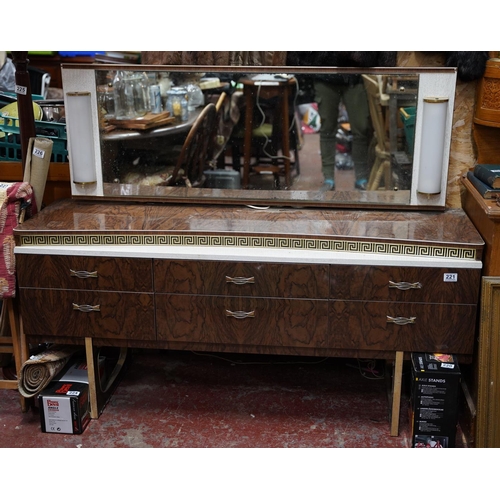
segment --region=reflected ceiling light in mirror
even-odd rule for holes
[[[441,190],[446,129],[446,123],[448,111],[448,98],[429,97],[423,99],[422,127],[419,171],[417,191],[423,194],[439,194]]]
[[[93,133],[92,111],[91,92],[67,92],[65,101],[67,122],[67,126],[69,133],[69,137],[68,150],[73,183],[82,185],[96,183],[97,179],[95,164]]]

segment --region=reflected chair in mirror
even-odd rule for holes
[[[208,166],[215,169],[220,163],[219,158],[223,157],[223,152],[227,143],[232,127],[227,133],[226,129],[224,115],[224,105],[227,99],[227,94],[223,91],[219,96],[215,105],[216,114],[211,135],[208,146],[207,153]]]
[[[281,185],[280,177],[284,177],[284,185],[286,189],[292,186],[292,169],[297,176],[300,170],[298,150],[300,142],[299,137],[300,132],[297,126],[294,99],[296,92],[297,82],[294,77],[272,80],[265,75],[257,75],[253,77],[245,77],[240,80],[243,88],[245,98],[244,121],[236,130],[230,140],[233,155],[233,168],[239,170],[243,156],[242,188],[248,188],[250,183],[250,174],[272,173],[274,178],[274,187],[279,189]],[[259,80],[259,76],[263,76],[263,80]]]
[[[374,129],[376,141],[375,148],[375,160],[370,172],[370,176],[368,181],[367,190],[375,190],[379,189],[383,177],[385,189],[393,189],[390,149],[387,136],[384,115],[382,108],[382,99],[383,95],[377,77],[373,75],[363,75],[364,84],[367,91],[370,115]]]
[[[216,122],[217,113],[215,104],[209,103],[204,107],[191,128],[185,140],[176,164],[172,172],[172,175],[165,184],[172,185],[182,183],[189,187],[202,187],[204,179],[204,173],[208,164],[208,157],[210,142],[214,137],[214,130]]]

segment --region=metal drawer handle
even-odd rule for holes
[[[226,310],[226,316],[231,317],[233,317],[237,319],[244,319],[252,317],[255,317],[255,311],[246,312],[242,311],[234,311]]]
[[[90,272],[88,271],[77,271],[70,269],[70,276],[84,279],[89,278],[97,278],[98,276],[97,271]]]
[[[255,283],[255,278],[253,277],[246,278],[244,277],[231,277],[227,276],[225,277],[226,283],[232,283],[238,285],[242,285],[251,283]]]
[[[89,305],[80,305],[73,303],[73,310],[76,310],[87,313],[92,312],[99,312],[100,310],[100,305],[93,305],[95,306]]]
[[[403,317],[395,317],[387,316],[387,323],[393,323],[399,325],[414,324],[416,321],[416,317],[411,317],[407,318]]]
[[[397,282],[389,281],[389,288],[396,288],[400,290],[418,289],[422,289],[422,284],[419,282],[412,283],[406,282]]]

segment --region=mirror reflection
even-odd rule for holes
[[[285,198],[295,200],[332,199],[357,202],[370,201],[374,193],[387,195],[387,203],[408,203],[411,185],[418,74],[391,74],[275,73],[247,74],[235,72],[195,73],[159,71],[128,71],[105,69],[96,71],[102,169],[106,195],[137,195],[178,193],[177,187],[199,189],[197,196],[238,196],[264,200]]]

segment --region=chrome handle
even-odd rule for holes
[[[233,317],[237,319],[244,319],[252,317],[255,317],[255,311],[246,312],[242,311],[234,311],[226,310],[226,316],[231,317]]]
[[[422,284],[419,282],[412,283],[406,282],[397,282],[389,281],[389,288],[396,288],[400,290],[418,289],[422,289]]]
[[[72,306],[73,306],[73,310],[76,310],[87,313],[92,312],[99,312],[100,310],[100,305],[93,305],[95,306],[89,305],[80,305],[73,303]]]
[[[253,277],[246,278],[244,277],[231,277],[227,276],[225,277],[226,283],[232,283],[238,285],[242,285],[251,283],[255,283],[255,278]]]
[[[84,279],[89,278],[97,278],[98,276],[97,271],[90,272],[88,271],[77,271],[70,269],[70,276]]]
[[[414,324],[416,321],[416,317],[411,317],[407,318],[403,317],[395,317],[387,316],[387,323],[393,323],[399,325]]]

